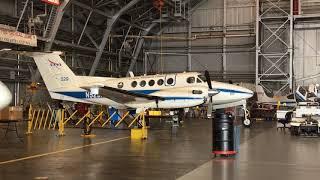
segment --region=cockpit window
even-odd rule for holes
[[[204,75],[198,75],[198,78],[204,82],[206,82],[206,79]]]
[[[168,85],[172,85],[174,82],[173,78],[169,78],[168,80],[167,78],[167,83]]]
[[[198,78],[197,79],[197,83],[202,83],[202,80]]]
[[[195,82],[195,78],[193,77],[188,77],[187,79],[187,83],[191,84]]]

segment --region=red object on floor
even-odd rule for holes
[[[236,151],[214,151],[211,153],[215,154],[224,155],[232,155],[236,154]]]

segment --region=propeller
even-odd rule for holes
[[[206,81],[208,85],[209,90],[208,91],[209,102],[208,104],[207,117],[210,118],[212,117],[212,112],[213,100],[212,96],[215,94],[212,94],[209,92],[213,90],[212,85],[212,84],[209,72],[206,69],[204,76],[205,74]]]
[[[206,82],[207,82],[209,89],[212,89],[212,86],[209,72],[206,70],[205,73]]]

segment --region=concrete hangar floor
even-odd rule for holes
[[[99,179],[103,180],[107,179],[126,180],[137,179],[170,180],[176,179],[183,180],[255,180],[286,179],[290,180],[319,179],[320,173],[320,142],[318,138],[305,138],[291,136],[289,132],[277,131],[273,122],[258,122],[250,129],[241,128],[241,138],[240,153],[234,158],[212,158],[211,151],[211,121],[202,119],[191,119],[185,121],[184,126],[179,128],[177,134],[173,134],[169,126],[165,123],[155,125],[149,132],[148,141],[132,141],[129,136],[130,132],[126,130],[95,129],[94,133],[98,136],[90,139],[80,137],[80,129],[66,129],[67,136],[58,138],[53,131],[39,131],[28,137],[24,136],[23,142],[18,141],[14,134],[0,141],[0,180],[31,179]]]

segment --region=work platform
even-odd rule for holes
[[[211,121],[204,119],[189,119],[178,129],[177,133],[172,133],[170,125],[163,120],[162,123],[152,125],[147,140],[130,140],[130,130],[98,129],[94,129],[95,138],[81,138],[79,129],[71,128],[66,129],[69,135],[61,137],[56,136],[54,131],[41,130],[34,132],[32,136],[24,136],[23,143],[16,139],[15,134],[9,135],[8,141],[0,142],[0,179],[87,179],[121,179],[137,179],[170,180],[177,179],[184,180],[195,179],[208,180],[216,179],[220,180],[245,179],[303,179],[312,178],[316,179],[319,175],[320,166],[318,162],[320,158],[317,154],[320,146],[320,141],[316,138],[307,138],[293,137],[288,133],[277,131],[273,122],[258,122],[250,129],[241,128],[241,137],[240,154],[235,158],[219,159],[212,159],[211,148]]]

